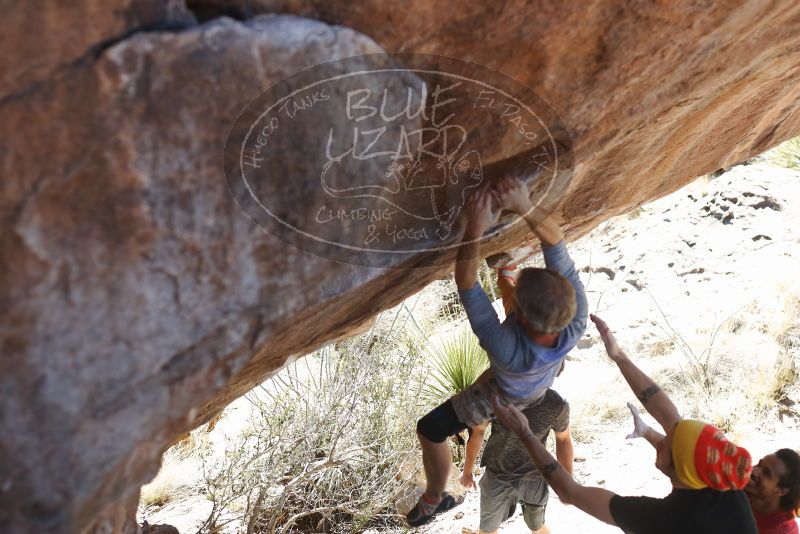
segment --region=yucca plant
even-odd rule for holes
[[[436,340],[431,340],[423,344],[427,362],[431,370],[423,385],[421,392],[421,400],[425,403],[432,406],[439,404],[451,396],[469,387],[489,366],[488,357],[467,323],[458,328],[452,335]]]

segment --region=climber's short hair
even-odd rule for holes
[[[561,274],[551,269],[535,268],[524,268],[518,275],[515,287],[515,294],[518,311],[533,330],[543,333],[553,333],[558,332],[567,326],[576,314],[576,301],[575,290],[571,283]]]

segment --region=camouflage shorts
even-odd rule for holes
[[[459,421],[470,427],[481,425],[494,419],[495,415],[489,399],[495,394],[503,402],[513,405],[522,410],[542,398],[542,395],[525,399],[516,399],[506,396],[500,389],[492,372],[488,369],[469,387],[451,398],[453,408]]]

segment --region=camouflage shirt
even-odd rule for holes
[[[537,479],[541,477],[524,445],[515,434],[496,421],[492,421],[491,433],[484,450],[481,461],[481,466],[485,466],[498,479],[510,482],[522,479]],[[540,401],[522,411],[527,418],[531,429],[534,435],[544,444],[551,429],[557,432],[564,432],[569,426],[569,404],[555,390],[548,389]]]

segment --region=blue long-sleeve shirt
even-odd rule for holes
[[[567,251],[564,240],[552,247],[542,246],[546,266],[564,275],[575,289],[576,303],[576,314],[570,323],[560,332],[555,347],[547,347],[534,343],[526,334],[524,328],[512,312],[502,324],[489,299],[479,284],[459,293],[473,331],[488,354],[492,371],[499,386],[505,394],[512,398],[523,399],[539,397],[552,385],[564,358],[582,336],[587,328],[588,303],[584,289],[574,264]]]

